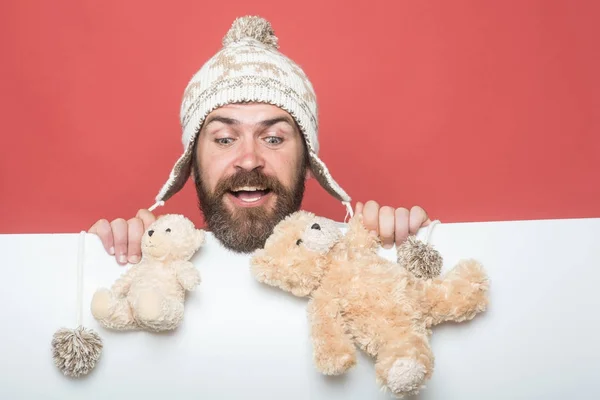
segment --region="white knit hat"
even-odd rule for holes
[[[180,190],[185,184],[190,175],[193,146],[199,131],[207,115],[218,107],[228,104],[246,102],[259,102],[273,104],[288,112],[295,120],[302,132],[306,141],[311,171],[322,187],[346,206],[348,213],[352,216],[351,199],[346,193],[333,179],[326,166],[317,156],[319,148],[318,137],[318,113],[315,93],[311,83],[301,68],[279,51],[278,39],[268,21],[260,17],[246,16],[235,20],[222,42],[223,46],[191,79],[184,92],[180,113],[180,121],[183,132],[182,142],[185,150],[174,166],[167,181],[155,199],[156,203],[149,210],[162,204]]]

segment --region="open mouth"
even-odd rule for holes
[[[245,186],[243,187],[235,188],[234,190],[230,190],[229,193],[236,198],[241,202],[247,204],[252,204],[258,202],[271,192],[270,188],[263,187]]]

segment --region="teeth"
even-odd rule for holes
[[[258,196],[254,198],[248,198],[240,199],[244,202],[245,202],[249,203],[254,202],[260,199],[261,197],[262,196]]]
[[[254,191],[265,190],[265,188],[263,187],[255,187],[245,186],[243,187],[242,187],[234,189],[234,191]]]

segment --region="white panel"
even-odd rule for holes
[[[5,277],[0,282],[0,399],[8,399],[204,399],[391,399],[376,386],[372,360],[361,355],[358,366],[342,377],[326,378],[313,368],[306,316],[306,301],[254,281],[248,270],[248,258],[225,251],[209,234],[206,246],[193,258],[203,280],[197,291],[188,297],[184,322],[178,331],[167,334],[140,332],[111,332],[100,327],[92,318],[88,306],[95,288],[109,285],[125,270],[106,254],[97,237],[88,234],[85,251],[84,292],[84,325],[97,330],[103,338],[105,347],[99,364],[89,376],[75,380],[64,377],[52,363],[50,343],[54,331],[63,326],[74,327],[76,314],[76,263],[78,235],[1,235],[0,240]],[[489,310],[468,323],[436,326],[431,341],[436,358],[434,376],[418,399],[468,400],[473,399],[600,399],[600,298],[598,287],[600,280],[600,219],[441,224],[435,227],[431,241],[445,258],[444,273],[463,256],[481,259],[491,278],[491,304]],[[381,253],[393,259],[393,249]]]

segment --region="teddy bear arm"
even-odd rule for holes
[[[488,303],[488,280],[480,264],[474,260],[463,260],[444,277],[425,281],[422,284],[422,295],[423,302],[431,319],[431,326],[448,321],[460,322],[474,318],[476,314],[484,311]]]
[[[356,364],[356,348],[351,338],[346,332],[344,320],[340,313],[336,302],[325,298],[313,297],[309,303],[308,309],[311,326],[311,339],[313,344],[314,354],[314,360],[317,367],[322,373],[329,375],[338,375],[342,374]]]
[[[175,267],[178,281],[184,289],[189,291],[194,289],[201,281],[200,275],[198,270],[191,262],[187,261],[182,261],[177,263]]]
[[[111,287],[111,291],[118,296],[123,296],[127,295],[132,283],[135,279],[138,269],[139,271],[139,266],[136,265],[132,267],[128,271],[116,280]]]

